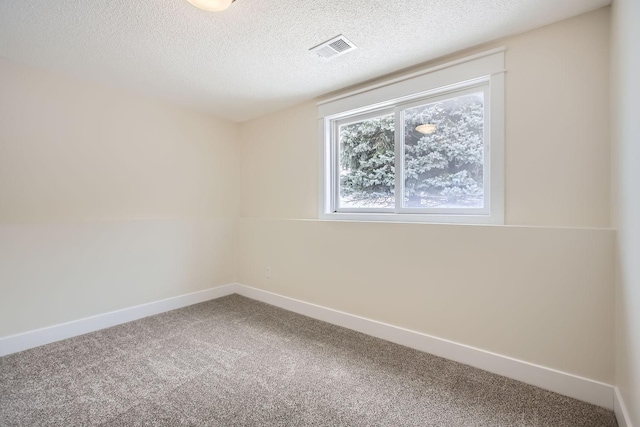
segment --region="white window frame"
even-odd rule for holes
[[[334,98],[319,103],[319,129],[321,142],[319,189],[319,219],[331,220],[448,223],[484,224],[504,224],[504,48],[499,48],[446,64]],[[404,176],[404,132],[400,130],[404,125],[402,113],[405,109],[434,102],[452,97],[484,91],[484,196],[485,208],[403,208]],[[340,125],[363,120],[385,114],[394,114],[396,123],[395,142],[395,154],[401,166],[396,172],[396,208],[340,208],[338,203],[339,191],[339,155],[338,130]]]

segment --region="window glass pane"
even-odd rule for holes
[[[404,150],[405,164],[404,169],[405,191],[403,206],[409,208],[484,208],[483,164],[484,152],[483,130],[484,122],[484,93],[478,92],[404,110]]]
[[[339,207],[346,208],[395,208],[394,189],[395,172],[394,133],[394,114],[389,114],[339,126]]]

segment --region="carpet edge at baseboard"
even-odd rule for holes
[[[4,356],[58,341],[140,319],[195,304],[237,293],[237,284],[227,284],[203,290],[129,307],[71,321],[0,338],[0,356]]]
[[[242,284],[237,284],[237,294],[320,320],[415,349],[484,370],[599,406],[612,410],[614,406],[614,387],[608,384],[513,358],[426,334],[299,300]]]
[[[561,371],[505,356],[426,334],[284,296],[242,284],[232,283],[196,292],[97,315],[27,332],[0,338],[0,356],[3,356],[157,314],[237,293],[243,296],[333,324],[484,370],[612,410],[618,406],[618,399],[614,386]],[[624,416],[624,411],[618,409],[617,416]]]

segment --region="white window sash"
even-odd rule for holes
[[[322,142],[320,154],[319,219],[369,221],[432,222],[443,223],[504,224],[504,49],[500,48],[414,74],[406,78],[393,80],[319,103],[319,133]],[[404,134],[402,113],[405,109],[479,91],[484,91],[484,208],[403,208],[404,185]],[[396,174],[395,191],[396,208],[339,208],[339,153],[338,126],[386,114],[394,112],[396,124],[395,141]]]

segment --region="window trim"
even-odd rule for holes
[[[319,176],[319,219],[334,220],[404,222],[487,224],[504,224],[504,48],[499,48],[416,73],[401,79],[396,79],[325,101],[319,103],[319,135],[321,143]],[[450,209],[440,208],[405,208],[401,206],[403,197],[396,197],[396,208],[369,209],[365,212],[360,208],[336,208],[339,195],[337,177],[332,171],[337,169],[339,157],[331,138],[337,138],[338,123],[343,124],[359,121],[368,116],[378,116],[388,112],[394,113],[396,122],[403,126],[402,111],[408,108],[437,101],[452,94],[464,92],[473,93],[473,88],[484,90],[485,114],[484,139],[485,143],[484,174],[485,207],[481,209],[467,208]],[[403,144],[404,132],[396,132],[395,148],[397,157],[404,166]],[[398,181],[404,178],[402,172],[396,174],[396,189],[404,186]]]

